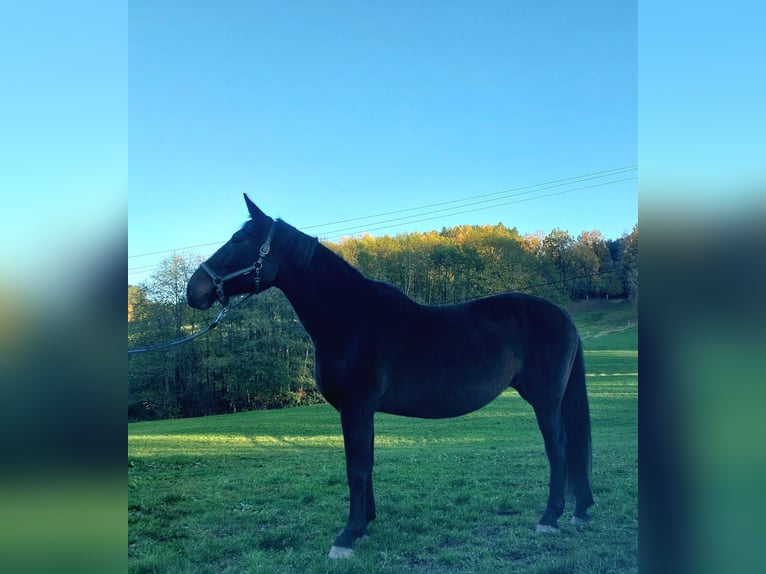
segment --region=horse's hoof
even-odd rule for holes
[[[352,548],[349,548],[334,546],[333,545],[328,555],[328,558],[333,559],[343,559],[350,558],[354,556],[355,552]]]
[[[583,517],[573,516],[570,521],[572,525],[581,526],[586,524],[591,520],[590,516],[585,515],[587,516]]]
[[[542,524],[537,524],[536,529],[536,533],[556,533],[560,530],[555,526],[548,525]]]

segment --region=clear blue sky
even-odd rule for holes
[[[268,213],[330,240],[370,230],[374,235],[427,230],[465,223],[514,225],[522,233],[564,228],[574,235],[598,228],[609,238],[619,237],[637,222],[637,183],[635,179],[538,199],[530,198],[608,181],[603,179],[480,204],[482,198],[450,204],[456,209],[384,224],[389,216],[340,225],[322,224],[461,199],[637,164],[637,16],[633,2],[531,2],[485,1],[302,2],[260,1],[197,2],[133,0],[129,6],[129,127],[130,131],[129,282],[140,282],[168,252],[142,258],[135,255],[225,241],[247,217],[241,194],[245,192]],[[214,246],[190,249],[205,256]],[[635,171],[611,179],[635,177]]]

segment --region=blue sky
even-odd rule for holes
[[[466,198],[637,164],[636,9],[632,2],[283,2],[249,1],[213,2],[133,1],[129,5],[130,114],[129,281],[139,282],[167,252],[142,258],[135,255],[225,241],[247,217],[241,194],[245,192],[268,213],[331,240],[366,231],[364,227],[329,235],[345,226],[322,224]],[[435,214],[426,220],[381,224],[375,219],[364,220],[376,234],[431,230],[463,223],[515,225],[522,233],[563,228],[574,234],[598,228],[608,237],[617,238],[637,223],[637,181],[633,180],[455,215]],[[213,246],[190,250],[207,256]]]

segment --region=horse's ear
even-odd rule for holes
[[[265,215],[250,199],[245,192],[245,194],[243,194],[247,207],[252,219],[256,219]]]

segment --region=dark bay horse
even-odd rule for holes
[[[351,557],[356,540],[368,534],[367,525],[376,515],[372,478],[375,412],[423,418],[457,417],[483,407],[511,385],[534,409],[550,464],[549,495],[546,508],[536,528],[541,532],[554,532],[565,505],[565,485],[575,494],[574,524],[590,520],[586,510],[594,503],[589,481],[591,450],[590,420],[581,340],[568,314],[545,299],[518,293],[507,293],[449,306],[422,306],[391,285],[365,277],[318,241],[280,220],[271,219],[245,196],[251,219],[195,272],[187,285],[188,304],[197,309],[208,309],[216,300],[225,305],[231,295],[259,292],[273,286],[283,290],[315,345],[316,385],[327,400],[341,415],[351,507],[346,527],[331,546],[330,558]]]

